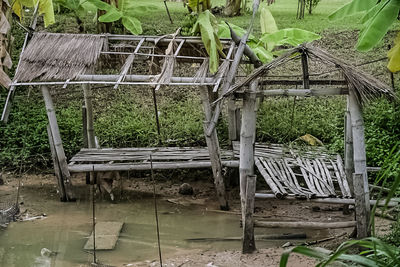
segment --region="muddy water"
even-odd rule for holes
[[[47,214],[46,218],[34,221],[11,223],[7,230],[0,230],[0,266],[16,267],[45,266],[83,266],[92,260],[93,256],[89,253],[84,251],[83,248],[91,231],[92,210],[90,201],[79,201],[75,203],[64,203],[58,202],[55,196],[31,197],[30,201],[35,201],[36,205],[35,209]],[[241,236],[241,229],[239,225],[239,217],[235,215],[207,211],[205,207],[199,206],[191,206],[187,207],[170,203],[164,200],[158,200],[159,208],[160,236],[163,255],[167,256],[177,253],[185,253],[195,249],[219,251],[229,249],[240,249],[241,241],[217,242],[191,242],[184,240],[191,238],[218,237],[236,237]],[[97,251],[97,257],[102,263],[117,266],[145,260],[155,260],[158,256],[154,210],[152,198],[127,201],[117,204],[112,204],[105,201],[97,201],[96,206],[96,213],[97,221],[114,221],[123,222],[124,226],[115,249],[111,251]],[[268,247],[282,244],[288,240],[276,242],[270,241],[257,241],[257,247]],[[277,230],[257,229],[256,234],[285,233],[294,231],[286,230]],[[44,257],[40,255],[41,248],[46,248],[58,253],[54,256],[50,257]],[[313,233],[312,239],[324,233]]]

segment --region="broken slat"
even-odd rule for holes
[[[260,173],[263,177],[266,182],[273,192],[276,198],[281,199],[285,196],[280,192],[280,191],[274,182],[271,178],[269,174],[265,171],[264,167],[261,163],[258,157],[255,157],[255,164],[258,169]]]
[[[120,75],[117,81],[114,86],[114,89],[117,89],[119,85],[122,81],[127,73],[133,62],[136,54],[139,50],[141,46],[145,40],[143,37],[139,42],[136,48],[133,53],[129,55],[123,67]]]

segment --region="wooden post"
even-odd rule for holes
[[[204,131],[212,168],[217,195],[221,210],[229,210],[229,206],[227,201],[225,189],[225,185],[222,173],[222,168],[219,143],[217,133],[215,128],[210,136],[207,135],[206,132],[209,126],[210,121],[212,117],[212,114],[207,87],[201,87],[200,90],[202,100],[203,108],[205,114]]]
[[[88,148],[95,148],[95,138],[94,129],[93,114],[92,97],[92,93],[88,84],[84,84],[83,86],[82,84],[84,94],[84,98],[86,110],[87,129],[88,143]]]
[[[242,253],[253,253],[256,249],[254,235],[254,220],[253,216],[254,210],[254,206],[256,186],[256,175],[248,175],[247,178],[246,192],[245,209],[245,219],[243,223],[244,224],[243,229],[243,236]]]
[[[359,173],[354,173],[353,178],[354,183],[355,203],[355,212],[356,222],[357,234],[357,238],[363,238],[369,235],[368,223],[369,225],[369,203],[365,201],[365,192],[363,188],[363,174]]]
[[[350,187],[351,195],[354,196],[353,176],[354,170],[353,148],[353,137],[352,133],[351,116],[349,109],[349,99],[347,102],[347,110],[345,116],[345,146],[344,150],[345,154],[345,168],[346,178]]]
[[[82,131],[83,143],[83,147],[88,148],[88,137],[87,132],[88,134],[87,125],[87,116],[86,107],[84,104],[82,107]]]
[[[53,138],[49,124],[47,127],[47,131],[48,135],[50,149],[52,158],[55,175],[57,179],[58,189],[61,201],[66,201],[67,197],[64,185],[63,178],[60,168],[55,149],[54,145]]]
[[[63,147],[58,125],[54,107],[50,92],[49,91],[47,86],[41,86],[43,97],[45,102],[48,119],[54,146],[56,156],[58,161],[62,176],[63,183],[65,188],[67,201],[71,201],[75,199],[72,189],[72,184],[70,178],[70,173],[69,173],[67,161]]]
[[[238,140],[237,129],[237,124],[236,115],[237,109],[234,98],[232,97],[230,97],[227,104],[228,108],[228,129],[229,143],[232,147],[232,142]]]
[[[302,62],[303,80],[303,85],[304,89],[309,89],[310,87],[309,74],[308,61],[307,54],[303,50],[301,57]]]
[[[368,204],[369,202],[369,191],[366,164],[366,155],[364,133],[364,125],[361,106],[355,94],[355,88],[350,88],[348,97],[353,139],[354,169],[356,175],[353,176],[353,182],[356,205],[357,235],[358,238],[368,237],[370,231],[368,226],[369,220],[370,208]]]
[[[258,83],[258,79],[251,82],[248,92],[243,99],[242,120],[241,126],[240,147],[239,173],[240,179],[240,193],[241,203],[242,219],[244,226],[252,224],[252,216],[246,213],[247,185],[247,177],[254,175],[254,149],[256,125],[256,94]],[[252,239],[254,239],[254,232],[252,227],[244,230],[246,234],[242,237],[244,238],[242,251],[245,253],[249,253],[255,250],[255,246],[252,245]],[[251,222],[245,222],[249,220]]]

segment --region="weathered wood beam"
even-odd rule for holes
[[[308,59],[306,51],[303,50],[301,57],[302,64],[303,82],[303,87],[304,89],[308,89],[310,88],[309,75]]]
[[[60,168],[55,149],[54,144],[52,133],[49,125],[48,124],[47,129],[48,137],[50,148],[53,164],[54,169],[54,173],[56,177],[58,186],[58,191],[60,198],[61,201],[66,201],[67,197],[64,185],[63,178]]]
[[[17,87],[11,85],[9,90],[3,110],[1,118],[2,123],[7,123],[11,109],[13,99],[15,94],[16,88]],[[38,16],[38,6],[37,4],[34,10],[32,20],[30,24],[30,28],[34,30],[36,29]],[[31,37],[31,33],[26,33],[25,36],[24,42],[21,51],[20,55],[21,54],[23,53]],[[15,71],[16,74],[18,71],[20,66],[20,62],[19,60]]]
[[[93,109],[92,98],[93,98],[91,90],[89,85],[87,84],[83,84],[85,85],[82,85],[86,110],[86,123],[87,123],[86,127],[87,133],[86,133],[88,140],[88,148],[95,148],[95,139],[94,128]]]
[[[242,251],[245,253],[249,253],[255,251],[255,244],[253,247],[254,235],[254,229],[251,227],[252,223],[247,220],[252,221],[252,216],[246,215],[246,197],[252,194],[247,194],[247,181],[248,177],[252,177],[254,174],[254,151],[256,128],[256,94],[258,83],[258,78],[257,80],[252,81],[249,87],[249,92],[243,100],[242,119],[241,125],[240,144],[240,157],[239,166],[240,188],[241,207],[242,215],[242,220],[244,223],[244,233],[246,233],[243,237],[243,244]]]
[[[354,205],[355,203],[355,199],[345,198],[311,198],[306,201],[308,201],[318,203],[333,204],[337,204]],[[256,192],[255,197],[255,198],[260,199],[276,199],[276,198],[275,194],[257,193]],[[377,203],[377,200],[370,200],[369,202],[371,207],[372,206],[376,204],[379,206],[384,206],[386,202],[385,200],[382,200]],[[299,199],[294,196],[287,196],[282,200],[287,200],[291,201],[295,200],[299,200]],[[399,203],[392,201],[388,202],[388,207],[394,207],[399,205]],[[300,201],[304,201],[302,200],[300,198]]]
[[[263,80],[259,82],[259,85],[303,85],[303,81],[301,80],[290,80],[284,79],[286,80]],[[344,80],[309,80],[309,85],[347,85],[348,83]]]
[[[346,178],[350,187],[350,191],[352,196],[354,196],[353,176],[354,170],[353,146],[353,137],[352,133],[351,116],[349,109],[349,102],[347,99],[347,109],[345,115],[345,136],[344,159],[345,170]]]
[[[144,41],[144,38],[139,41],[139,42],[133,53],[130,55],[128,57],[123,67],[122,68],[120,75],[115,85],[114,84],[114,89],[117,89],[119,85],[124,78],[132,64],[134,60],[136,54],[139,50]]]
[[[200,93],[202,101],[203,108],[205,116],[204,129],[205,137],[209,154],[212,169],[214,178],[214,182],[216,189],[217,195],[221,210],[229,210],[229,206],[226,195],[224,179],[222,173],[221,153],[217,133],[215,128],[211,135],[207,135],[206,133],[209,122],[212,116],[212,110],[210,104],[209,96],[208,92],[208,88],[204,86],[200,88]]]
[[[347,88],[322,88],[316,89],[318,88],[312,89],[275,89],[259,91],[256,92],[258,98],[259,97],[265,97],[288,96],[298,96],[302,97],[321,96],[347,95],[349,91]],[[235,92],[235,97],[239,98],[243,98],[243,95],[247,93],[244,91],[239,91]]]
[[[247,177],[246,193],[245,206],[245,217],[243,231],[242,249],[242,253],[251,253],[256,250],[254,232],[254,219],[253,215],[254,211],[254,205],[256,185],[256,175],[251,175]]]
[[[356,221],[336,222],[291,222],[277,221],[273,222],[269,221],[257,221],[257,219],[254,223],[255,228],[256,227],[267,228],[281,228],[304,229],[329,229],[346,228],[355,227],[356,225]]]
[[[50,92],[46,86],[41,86],[43,96],[46,108],[49,124],[53,140],[55,151],[60,168],[66,193],[67,200],[74,200],[75,198],[72,189],[72,185],[70,177],[70,173],[68,167],[67,161],[63,147],[61,138],[54,107]]]
[[[111,164],[70,164],[68,167],[69,171],[75,173],[84,172],[88,172],[93,171],[93,167],[97,171],[121,171],[144,170],[150,170],[150,163],[115,163]],[[165,170],[166,169],[181,169],[204,168],[209,168],[212,166],[211,161],[183,161],[179,162],[153,162],[153,169]],[[233,160],[232,161],[226,160],[228,161],[221,161],[222,166],[231,167],[238,167],[238,162]]]
[[[366,153],[364,131],[364,124],[361,105],[356,97],[354,87],[349,92],[348,101],[349,99],[349,108],[351,120],[353,141],[354,172],[358,175],[353,175],[353,184],[356,203],[357,237],[362,238],[369,236],[370,232],[369,225],[370,211],[368,203],[369,199],[369,192],[366,161]]]

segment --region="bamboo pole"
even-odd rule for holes
[[[267,228],[278,228],[311,229],[331,229],[344,228],[348,228],[356,226],[356,222],[354,221],[338,222],[327,222],[329,223],[323,222],[289,222],[277,221],[273,222],[269,221],[257,221],[257,219],[254,223],[255,228],[256,227]]]
[[[256,120],[256,114],[255,110],[256,106],[256,97],[255,93],[258,85],[258,78],[250,84],[249,91],[243,102],[242,117],[240,140],[240,156],[239,165],[240,187],[241,208],[242,214],[242,220],[246,226],[246,220],[251,220],[252,215],[246,217],[247,181],[247,177],[254,175],[254,148],[255,142]],[[254,233],[253,228],[249,228],[244,236],[242,252],[252,252],[256,248],[251,245],[251,236],[254,240]]]
[[[370,211],[368,203],[369,199],[369,193],[367,172],[366,163],[366,157],[364,133],[364,124],[362,114],[361,106],[355,94],[355,89],[351,88],[348,96],[353,138],[353,149],[354,171],[357,175],[353,175],[353,182],[356,204],[357,233],[357,237],[361,238],[369,236],[370,231],[368,226]]]
[[[95,140],[94,127],[93,114],[92,97],[92,93],[89,85],[87,84],[83,84],[85,85],[82,85],[86,110],[87,133],[88,141],[88,148],[95,148]]]
[[[46,107],[47,114],[48,118],[53,141],[56,155],[58,160],[66,193],[67,201],[70,201],[75,199],[72,189],[72,184],[70,178],[70,173],[68,169],[67,161],[63,147],[58,125],[54,107],[50,92],[46,86],[41,86],[43,96]]]
[[[245,212],[245,217],[243,230],[242,253],[251,253],[256,250],[254,234],[254,220],[253,216],[254,210],[254,205],[256,185],[256,175],[248,175],[246,181],[247,179],[246,189]]]
[[[345,149],[344,147],[345,155],[345,170],[346,178],[350,187],[350,191],[352,196],[354,196],[353,177],[354,170],[353,151],[353,137],[352,133],[351,116],[349,109],[349,100],[347,100],[347,109],[345,117]]]
[[[146,162],[147,163],[126,163],[100,164],[70,164],[68,167],[69,171],[74,173],[85,172],[90,172],[93,170],[93,166],[95,166],[96,171],[100,171],[104,172],[109,171],[121,171],[144,170],[150,170],[150,163]],[[181,169],[204,168],[208,168],[212,167],[212,163],[209,161],[182,161],[178,162],[153,162],[153,169],[164,169],[162,170],[171,169]],[[222,166],[238,168],[238,162],[233,160],[231,161],[222,161],[221,164]],[[225,203],[224,201],[220,203]]]
[[[47,129],[48,136],[50,148],[53,164],[55,175],[57,179],[58,189],[61,201],[66,201],[67,198],[65,189],[63,181],[63,176],[62,176],[60,168],[55,149],[54,145],[53,138],[50,127],[48,124]]]
[[[207,135],[206,133],[210,120],[212,116],[212,112],[210,104],[208,89],[207,87],[201,86],[200,91],[206,122],[205,120],[204,125],[204,129],[205,137],[209,153],[210,160],[214,178],[214,183],[216,188],[218,200],[220,205],[220,210],[229,210],[229,207],[226,196],[224,180],[223,177],[222,172],[221,153],[217,133],[215,128],[211,134],[212,135]]]
[[[237,131],[236,115],[237,109],[234,98],[231,96],[228,101],[228,131],[229,143],[232,147],[232,142],[238,140]]]
[[[338,204],[351,205],[355,205],[355,200],[346,198],[347,199],[341,198],[311,198],[306,200],[310,202],[329,204]],[[274,194],[260,193],[256,193],[255,196],[258,199],[274,199],[278,198]],[[375,200],[369,200],[370,206],[376,205],[381,206],[385,206],[385,200],[380,201],[378,202]],[[291,195],[284,197],[284,200],[297,200],[296,196],[292,195]],[[388,207],[395,207],[399,205],[397,202],[391,201],[388,203]]]

